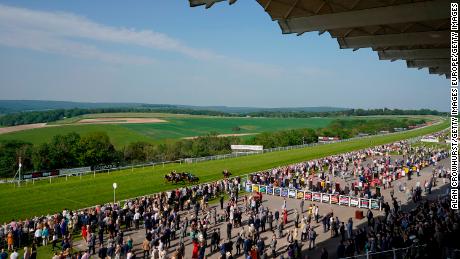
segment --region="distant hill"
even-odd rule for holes
[[[228,113],[249,113],[265,111],[272,112],[328,112],[348,110],[347,108],[329,107],[292,107],[274,108],[252,107],[239,107],[217,106],[201,106],[181,105],[159,104],[137,103],[100,103],[82,102],[60,101],[32,100],[0,100],[0,114],[30,111],[39,111],[61,109],[68,109],[79,108],[83,109],[100,108],[159,108],[203,110],[212,111],[216,111]]]
[[[94,108],[102,108],[135,107],[140,107],[144,104],[134,103],[100,103],[82,102],[60,101],[33,100],[0,100],[0,112],[4,113],[8,113],[30,111],[38,111],[60,109],[68,109],[79,108],[83,109]]]

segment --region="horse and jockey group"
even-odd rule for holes
[[[198,183],[199,181],[199,177],[196,176],[189,172],[183,172],[179,173],[175,171],[172,171],[171,173],[164,176],[165,182],[171,182],[176,184],[181,182],[184,183]]]

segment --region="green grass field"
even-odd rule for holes
[[[51,184],[46,180],[37,182],[33,185],[29,182],[27,186],[16,187],[12,184],[1,185],[0,192],[0,222],[8,220],[52,213],[66,208],[75,209],[94,205],[113,200],[112,183],[117,182],[119,186],[117,190],[117,199],[123,199],[168,190],[177,186],[164,183],[163,176],[173,170],[191,172],[200,177],[201,182],[216,180],[222,178],[221,171],[228,168],[234,175],[241,175],[278,166],[284,165],[364,148],[439,131],[448,127],[448,122],[444,121],[443,123],[418,130],[400,133],[387,136],[377,136],[372,138],[362,139],[347,142],[330,144],[287,151],[276,152],[237,158],[204,162],[192,164],[172,164],[160,166],[121,171],[117,172],[96,174],[95,178],[91,175],[81,177],[71,177],[67,182],[65,178],[53,179]]]
[[[126,124],[104,124],[80,125],[76,124],[70,125],[61,125],[53,127],[40,128],[4,134],[0,135],[0,141],[17,139],[36,144],[47,142],[55,135],[73,132],[81,134],[97,131],[106,132],[115,146],[119,148],[131,142],[142,141],[156,143],[164,141],[168,139],[176,139],[205,135],[211,132],[216,132],[220,134],[247,133],[256,133],[288,129],[303,128],[319,128],[327,126],[333,119],[333,118],[256,118],[238,118],[218,117],[166,115],[160,115],[156,117],[168,120],[164,123]],[[133,117],[133,114],[119,114],[119,117]],[[242,129],[236,132],[231,130],[237,126]],[[86,116],[83,118],[96,118],[102,116]],[[69,121],[63,120],[67,123],[75,123]]]

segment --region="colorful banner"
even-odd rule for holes
[[[334,204],[338,204],[339,202],[339,195],[335,194],[331,195],[331,203]]]
[[[346,196],[340,196],[339,199],[339,205],[348,206],[349,206],[350,201],[350,197]]]
[[[260,192],[262,193],[266,193],[266,186],[262,186],[262,184],[259,189]]]
[[[288,194],[289,198],[296,198],[296,190],[294,189],[290,189]]]
[[[313,193],[312,196],[312,201],[314,201],[321,202],[322,198],[321,200],[321,193]]]
[[[359,205],[359,198],[357,198],[351,197],[350,200],[350,206],[353,207],[358,207]]]
[[[248,183],[246,183],[246,192],[251,192],[252,190],[252,185]]]
[[[297,191],[296,196],[297,199],[303,199],[304,197],[304,192],[302,191]]]
[[[282,188],[281,191],[281,196],[283,197],[287,197],[288,195],[288,189],[286,188]]]
[[[305,192],[304,198],[306,199],[304,200],[308,200],[311,201],[312,199],[312,193],[310,192]]]
[[[329,194],[325,194],[323,193],[322,195],[322,199],[321,199],[323,203],[329,203],[330,201],[330,196]]]
[[[273,187],[269,186],[267,186],[266,193],[272,195],[273,195]]]
[[[373,209],[380,209],[379,201],[374,199],[371,199],[370,202],[370,208]]]
[[[303,199],[311,201],[334,204],[345,206],[364,208],[368,208],[376,210],[382,209],[380,207],[379,200],[375,199],[369,199],[332,194],[313,192],[284,188],[269,186],[246,183],[245,188],[246,192],[259,192],[277,196],[293,198],[298,199]]]
[[[360,201],[360,208],[369,208],[370,203],[369,199],[365,199],[361,198]]]

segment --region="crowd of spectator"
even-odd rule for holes
[[[249,183],[278,187],[294,188],[317,192],[374,198],[378,198],[380,194],[380,188],[390,188],[395,181],[406,176],[409,181],[413,174],[420,175],[420,170],[428,166],[436,165],[439,161],[448,157],[448,152],[441,148],[435,148],[424,146],[415,147],[405,141],[390,144],[353,152],[323,158],[255,173],[249,176]],[[447,170],[441,170],[435,177],[447,178]],[[427,187],[431,184],[431,180],[423,184]],[[346,184],[345,177],[352,181]],[[372,187],[377,187],[374,192],[370,192]]]
[[[418,204],[415,209],[408,211],[402,209],[396,198],[391,197],[393,204],[383,203],[384,217],[374,217],[371,209],[366,213],[368,225],[355,229],[352,218],[342,219],[332,211],[320,212],[319,207],[311,203],[304,212],[304,201],[300,201],[300,209],[289,208],[285,199],[280,209],[271,209],[264,205],[261,193],[239,197],[241,179],[236,177],[190,187],[183,187],[149,196],[138,197],[119,203],[112,203],[79,210],[65,210],[55,214],[23,220],[13,220],[0,226],[0,239],[3,243],[0,259],[18,259],[18,249],[24,248],[24,259],[37,258],[37,247],[50,244],[55,254],[53,259],[87,259],[94,255],[100,258],[130,259],[138,257],[157,259],[208,258],[221,258],[230,259],[241,256],[252,259],[287,257],[291,259],[304,258],[306,248],[315,250],[318,233],[314,225],[321,222],[324,234],[330,232],[331,238],[339,238],[339,244],[335,252],[339,258],[365,253],[423,244],[428,245],[425,254],[432,255],[447,253],[444,247],[455,247],[454,239],[459,233],[459,213],[449,209],[447,198],[432,201],[422,200],[420,191],[423,186],[428,193],[427,183],[410,191],[412,201]],[[426,166],[434,166],[449,155],[445,150],[422,147],[414,147],[405,141],[297,164],[250,175],[248,180],[253,183],[292,188],[302,188],[315,191],[347,193],[332,183],[333,177],[355,177],[364,186],[372,178],[383,179],[375,185],[387,188],[391,187],[391,183],[405,175],[409,181],[412,173],[418,173]],[[441,167],[434,167],[428,186],[436,184],[436,177],[446,178],[448,171]],[[135,247],[131,231],[144,231],[146,236],[140,247]],[[75,236],[81,237],[85,245],[85,250],[74,252]],[[358,195],[369,195],[369,188],[361,188]],[[209,201],[218,199],[220,207],[209,206]],[[184,253],[187,244],[193,247],[191,255]],[[279,247],[278,241],[286,237],[286,247]],[[329,251],[323,248],[321,258],[328,258]],[[266,231],[272,237],[267,240],[260,236]],[[311,183],[315,177],[320,183],[319,188]],[[226,233],[221,235],[220,228],[223,224]],[[392,154],[397,154],[401,158],[393,159]],[[228,202],[224,202],[224,195],[228,195]],[[351,195],[354,188],[348,188]],[[293,210],[292,215],[287,212]]]

